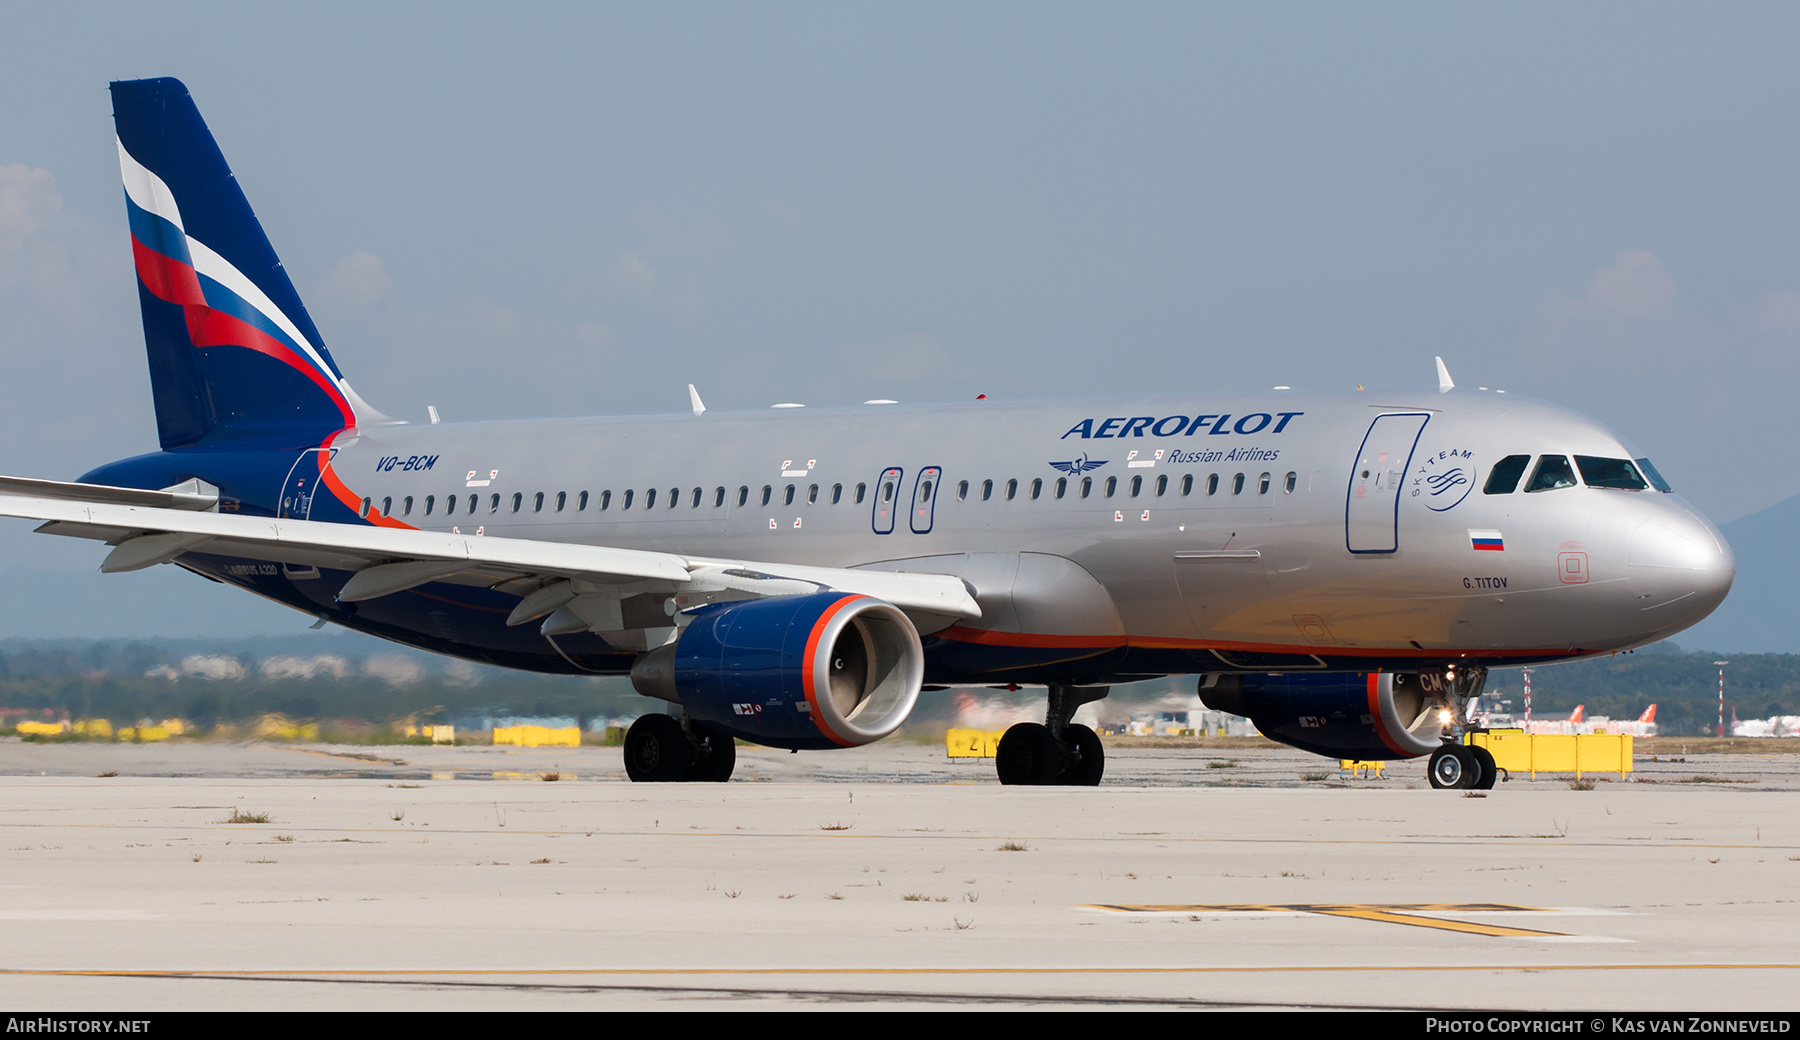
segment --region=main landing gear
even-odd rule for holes
[[[1089,727],[1069,722],[1072,715],[1080,705],[1107,697],[1109,687],[1078,687],[1052,684],[1049,688],[1049,698],[1045,724],[1019,723],[1009,728],[1002,737],[996,752],[996,769],[1002,785],[1097,786],[1104,772],[1104,750],[1098,735]]]
[[[724,782],[730,780],[735,764],[735,742],[731,737],[691,728],[670,715],[651,714],[639,717],[627,732],[624,745],[624,761],[629,778],[635,782]]]
[[[1498,768],[1492,755],[1483,747],[1458,744],[1445,744],[1433,753],[1428,762],[1428,774],[1431,786],[1436,789],[1471,789],[1484,790],[1493,788],[1498,777]]]

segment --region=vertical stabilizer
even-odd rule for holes
[[[318,443],[338,429],[385,419],[362,404],[344,380],[184,85],[172,77],[111,83],[121,173],[125,191],[159,434],[164,449],[228,440],[255,439],[299,446]]]

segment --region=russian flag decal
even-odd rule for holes
[[[1472,549],[1479,551],[1504,551],[1503,537],[1499,530],[1489,530],[1469,529],[1468,532]]]

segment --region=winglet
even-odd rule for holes
[[[1438,378],[1438,388],[1440,393],[1445,393],[1454,388],[1454,383],[1441,356],[1435,358]]]
[[[690,383],[688,388],[692,410],[695,416],[699,416],[703,414],[706,409],[694,384]]]

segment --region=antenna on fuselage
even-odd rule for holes
[[[1440,393],[1445,393],[1454,388],[1454,383],[1441,356],[1435,358],[1438,378],[1438,388]]]
[[[703,414],[706,409],[699,394],[694,384],[689,383],[688,388],[691,406],[694,415],[699,416]]]

